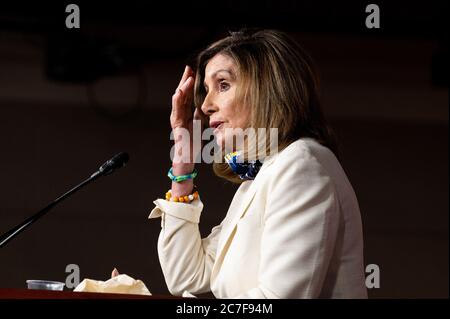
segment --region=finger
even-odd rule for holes
[[[186,95],[181,89],[177,89],[176,93],[172,96],[172,105],[171,116],[172,118],[181,120],[186,121],[192,116],[186,106]]]
[[[172,110],[177,109],[178,109],[183,106],[185,98],[185,94],[184,93],[181,89],[177,89],[175,93],[172,97]]]
[[[195,77],[192,77],[192,84],[189,85],[188,92],[186,99],[186,104],[190,106],[193,104],[194,97],[195,85]]]
[[[187,93],[189,89],[191,89],[193,86],[194,81],[192,76],[189,76],[187,79],[179,89],[184,93]]]
[[[194,80],[192,76],[190,76],[180,88],[182,97],[183,104],[188,105],[190,105],[190,103],[188,103],[193,92],[193,88]]]
[[[183,73],[183,74],[179,83],[177,87],[177,89],[181,87],[181,86],[186,80],[188,76],[187,73],[188,75],[188,68],[186,65]]]
[[[193,73],[192,69],[188,66],[186,66],[183,73],[182,77],[179,83],[177,88],[180,88],[186,81],[189,77],[193,75]]]
[[[177,89],[175,93],[172,97],[172,111],[171,109],[172,116],[177,117],[179,113],[179,109],[181,104],[181,101],[182,93],[180,89]]]
[[[114,268],[111,274],[111,278],[113,278],[119,275],[119,273],[117,269],[115,268]]]
[[[176,90],[175,94],[172,97],[172,106],[171,117],[175,120],[181,120],[184,122],[190,121],[188,120],[192,118],[192,113],[190,109],[188,111],[187,107],[189,100],[189,95],[192,90],[194,81],[192,76],[189,76],[188,78],[182,86]]]

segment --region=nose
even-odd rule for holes
[[[214,102],[210,94],[206,94],[208,95],[206,96],[201,107],[202,112],[206,115],[209,116],[211,115],[218,110],[218,108],[216,104]]]

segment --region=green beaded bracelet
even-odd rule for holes
[[[195,178],[197,176],[197,172],[194,168],[194,170],[192,173],[184,175],[174,176],[173,173],[173,168],[170,168],[167,175],[172,181],[177,182],[181,182],[186,180]]]

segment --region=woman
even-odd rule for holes
[[[203,205],[194,185],[193,180],[196,174],[193,160],[200,151],[193,146],[192,140],[175,138],[175,155],[169,176],[172,180],[172,186],[165,199],[157,199],[149,218],[162,217],[162,228],[158,242],[158,253],[166,282],[171,293],[178,296],[186,292],[196,294],[211,291],[218,298],[367,298],[363,262],[363,242],[361,221],[358,203],[351,185],[338,161],[336,145],[323,117],[319,104],[316,75],[310,59],[294,41],[280,31],[263,30],[255,32],[237,32],[211,45],[198,55],[196,74],[187,66],[172,101],[171,125],[175,136],[186,130],[193,133],[193,116],[190,106],[194,99],[196,107],[194,118],[209,122],[209,126],[214,129],[215,140],[228,161],[214,164],[214,171],[218,176],[240,184],[223,221],[213,229],[208,237],[201,239],[198,225]],[[247,128],[278,128],[278,152],[268,154],[259,148],[254,159],[250,160],[251,140],[247,135],[244,145],[232,141],[238,137],[234,130]],[[193,150],[190,161],[180,161],[184,149]],[[257,140],[266,139],[266,151],[274,142],[267,136],[258,136]]]

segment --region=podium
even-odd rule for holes
[[[152,295],[153,296],[142,295],[121,294],[99,293],[78,292],[64,291],[36,290],[9,288],[0,288],[0,299],[15,300],[45,299],[49,300],[56,299],[72,299],[76,300],[83,299],[95,300],[99,299],[103,300],[108,299],[125,299],[129,300],[138,299],[142,300],[169,299],[184,299],[176,296]]]

